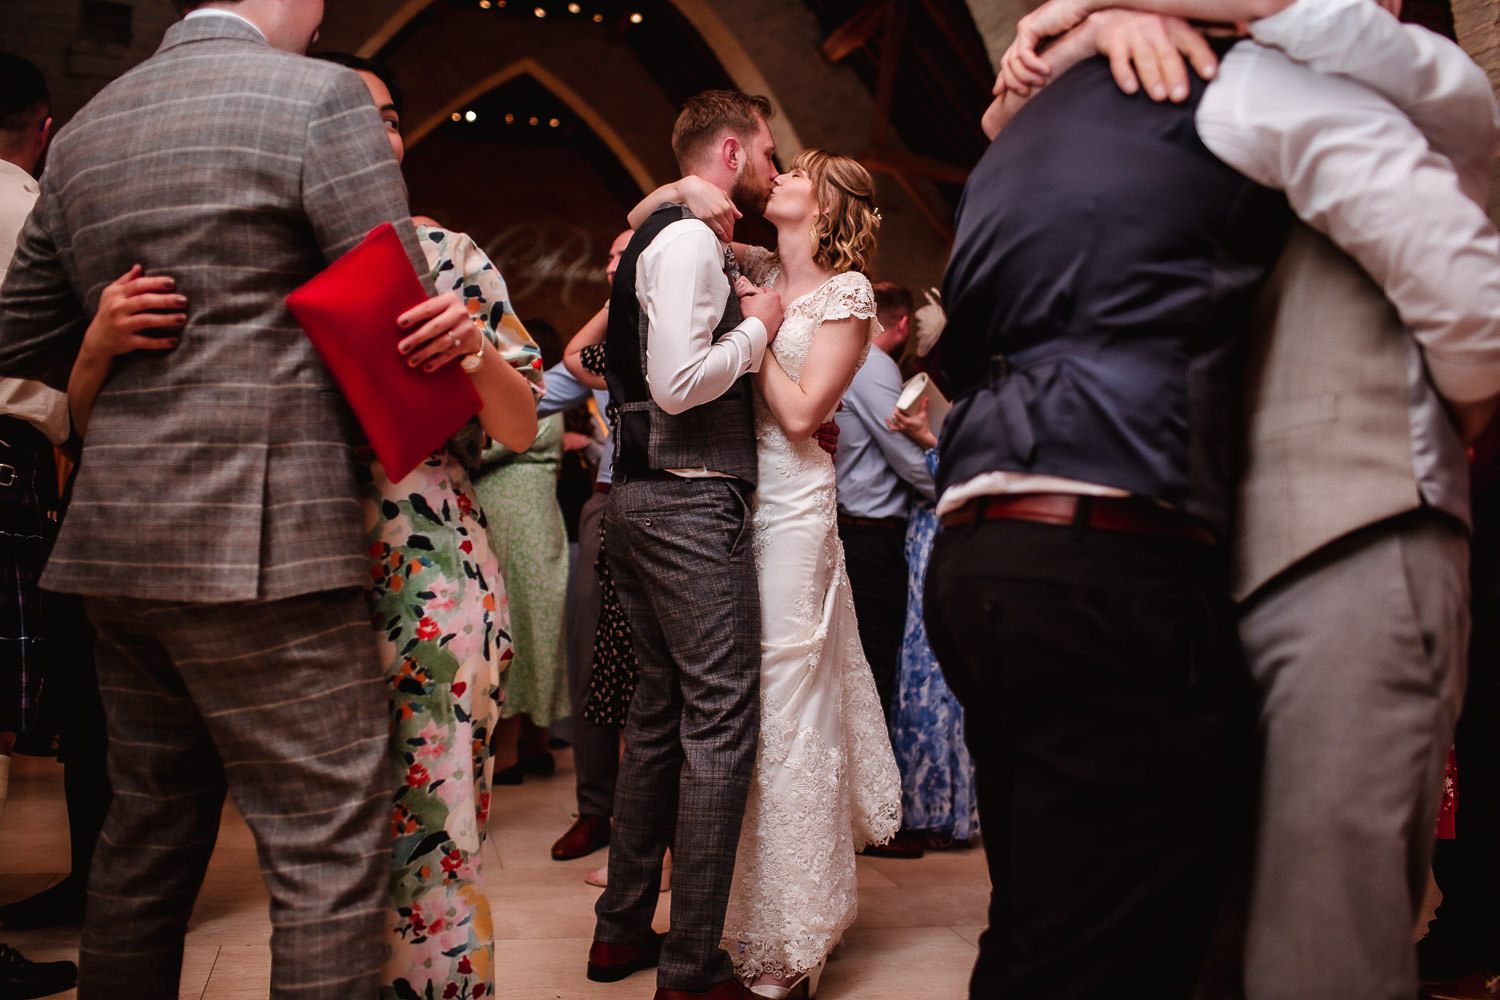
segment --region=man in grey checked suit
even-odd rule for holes
[[[356,430],[331,379],[284,305],[284,297],[384,221],[395,221],[419,275],[427,272],[408,217],[405,189],[367,89],[348,69],[301,58],[322,17],[322,0],[242,0],[208,4],[169,29],[156,55],[103,89],[59,135],[2,292],[0,373],[63,387],[103,286],[135,264],[174,277],[188,312],[176,349],[121,355],[94,406],[71,507],[42,584],[83,595],[99,634],[98,660],[111,737],[109,768],[116,794],[95,855],[81,947],[79,997],[176,998],[186,923],[213,847],[226,790],[252,829],[271,899],[273,997],[367,999],[377,993],[388,863],[387,725],[378,659],[359,586],[368,579],[350,443]],[[441,296],[405,314],[413,329],[451,321],[455,303]]]
[[[625,749],[617,784],[607,887],[596,905],[596,938],[588,958],[588,978],[611,982],[659,962],[657,999],[749,997],[719,945],[759,730],[760,603],[751,542],[750,496],[758,471],[749,379],[783,317],[779,297],[769,289],[737,297],[725,265],[734,259],[707,226],[681,205],[664,204],[637,230],[618,263],[606,333],[606,380],[616,407],[614,481],[604,515],[608,562],[633,632],[640,674],[625,727]],[[775,172],[769,101],[735,92],[710,91],[690,99],[674,126],[673,149],[682,170],[710,180],[749,211],[762,211]],[[665,850],[671,846],[674,866],[671,927],[663,942],[651,930]]]

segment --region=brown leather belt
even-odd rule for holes
[[[868,527],[891,528],[898,528],[904,531],[908,523],[907,518],[893,516],[885,518],[870,518],[851,515],[840,512],[836,515],[839,523]]]
[[[1090,496],[1060,493],[1037,493],[1033,494],[992,495],[975,499],[941,518],[944,527],[962,526],[980,520],[1015,520],[1058,525],[1085,524],[1102,530],[1173,537],[1214,545],[1217,539],[1210,530],[1181,513],[1136,497]]]
[[[593,487],[594,492],[607,495],[611,491],[612,483],[600,483],[596,482]]]

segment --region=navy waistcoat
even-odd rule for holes
[[[1289,217],[1284,200],[1218,161],[1200,142],[1192,119],[1205,85],[1196,79],[1188,102],[1164,105],[1118,91],[1103,57],[1082,62],[1047,87],[1014,118],[983,156],[966,185],[958,213],[955,245],[943,282],[949,320],[942,342],[943,371],[956,400],[942,431],[939,491],[988,471],[1029,472],[1100,484],[1161,500],[1223,529],[1227,522],[1240,438],[1238,349],[1255,293],[1279,251]]]

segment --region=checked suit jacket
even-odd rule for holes
[[[358,432],[331,378],[283,302],[286,295],[385,221],[395,222],[419,276],[427,272],[409,217],[405,187],[366,88],[352,70],[272,49],[251,26],[231,17],[188,18],[169,29],[155,55],[104,88],[55,138],[35,211],[24,226],[0,296],[0,373],[62,387],[104,287],[138,261],[151,273],[171,275],[188,299],[188,321],[176,349],[120,355],[94,407],[71,504],[42,582],[51,589],[88,595],[199,602],[271,600],[368,582],[351,446]]]

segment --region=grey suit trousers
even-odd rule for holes
[[[700,992],[732,977],[732,965],[720,942],[759,733],[760,611],[747,483],[728,479],[682,479],[668,476],[615,483],[605,514],[609,566],[633,630],[640,677],[627,717],[624,752],[616,791],[607,888],[596,905],[598,941],[635,944],[650,936],[664,853],[670,845],[673,855],[671,926],[662,948],[656,982],[663,988]]]
[[[600,525],[607,500],[607,494],[595,492],[580,510],[578,555],[570,587],[570,611],[568,641],[569,687],[573,714],[573,739],[578,811],[580,815],[611,816],[619,763],[619,726],[599,726],[584,717],[582,710],[589,691],[594,663],[594,644],[601,606],[601,584],[595,568],[600,546]]]
[[[1411,930],[1425,891],[1444,763],[1464,688],[1468,614],[1467,544],[1456,521],[1426,509],[1392,519],[1341,538],[1275,578],[1248,601],[1241,619],[1242,644],[1260,696],[1263,775],[1246,947],[1246,993],[1250,1000],[1411,1000],[1418,990]]]
[[[251,829],[271,901],[271,996],[281,1000],[370,1000],[378,994],[389,871],[388,719],[375,640],[361,591],[351,587],[270,602],[175,604],[131,599],[89,598],[86,608],[98,631],[97,668],[109,726],[109,775],[115,794],[93,859],[80,957],[79,997],[85,1000],[177,1000],[185,930],[214,845],[226,789]]]

